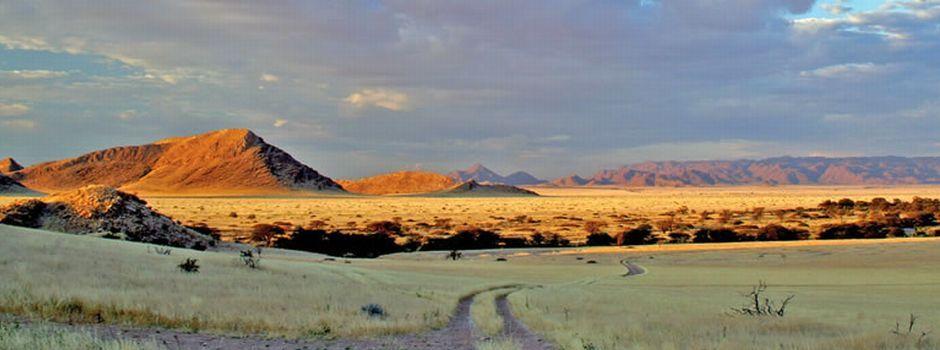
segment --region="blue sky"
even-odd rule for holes
[[[181,0],[119,1],[11,0],[0,3],[0,154],[31,163],[74,156],[91,150],[225,128],[249,128],[331,177],[354,177],[401,169],[453,170],[479,161],[503,173],[522,169],[547,178],[648,160],[759,158],[786,155],[940,155],[940,64],[940,0],[881,1],[795,0],[452,1],[438,0],[286,1],[262,2]]]

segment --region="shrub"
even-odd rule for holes
[[[337,231],[331,232],[320,230],[312,230],[297,228],[289,238],[278,238],[274,246],[281,248],[314,252],[335,256],[347,256],[363,258],[373,258],[378,256],[402,251],[403,247],[395,243],[395,238],[385,233],[363,234],[348,234]]]
[[[386,312],[382,306],[374,303],[363,305],[360,309],[363,313],[370,317],[375,318],[384,318],[387,316]]]
[[[776,224],[770,224],[759,229],[757,235],[757,240],[762,241],[783,241],[804,240],[809,238],[809,234],[808,231],[799,229],[792,229]]]
[[[673,232],[668,234],[670,244],[671,243],[688,243],[691,239],[692,238],[690,234],[683,232]]]
[[[500,237],[498,233],[478,228],[471,228],[461,230],[451,236],[443,238],[428,238],[421,249],[424,250],[461,250],[484,249],[491,249],[499,247],[500,241]]]
[[[529,242],[526,238],[522,237],[502,237],[500,240],[500,246],[504,248],[522,248],[527,247]]]
[[[764,281],[760,281],[758,285],[753,287],[751,292],[744,294],[744,297],[748,300],[746,305],[740,308],[731,308],[732,312],[740,315],[749,316],[767,316],[784,317],[786,310],[795,295],[791,295],[778,302],[767,297],[765,293],[768,287]]]
[[[198,273],[200,267],[197,262],[199,260],[192,258],[188,258],[178,265],[178,267],[182,272],[191,273]]]
[[[694,233],[693,242],[697,243],[726,242],[735,242],[742,241],[744,237],[733,230],[728,228],[701,228]]]
[[[366,227],[366,231],[370,233],[382,233],[399,236],[402,235],[403,231],[401,224],[391,221],[379,221],[370,223]]]
[[[656,243],[656,239],[652,234],[652,227],[646,223],[637,227],[625,231],[617,235],[616,242],[617,246],[630,245],[643,245]]]
[[[220,230],[213,228],[209,226],[205,223],[199,223],[189,226],[185,226],[188,228],[201,234],[212,237],[215,240],[220,240],[221,238]]]
[[[611,245],[614,241],[612,237],[606,233],[601,232],[593,233],[586,236],[586,245],[591,246],[607,246]]]
[[[255,242],[262,242],[267,246],[271,246],[273,241],[277,238],[284,235],[284,229],[280,226],[269,224],[258,224],[253,226],[251,232],[250,239]]]
[[[566,247],[570,245],[570,240],[567,239],[556,233],[551,233],[546,236],[544,243],[543,241],[543,246],[548,247]]]
[[[867,223],[850,224],[837,224],[824,226],[817,237],[820,239],[863,239],[886,238],[889,232],[884,225],[876,222],[865,222]]]
[[[240,251],[240,256],[243,264],[252,269],[256,269],[260,268],[261,254],[260,248],[255,251],[248,249]]]
[[[538,232],[535,232],[535,233],[531,235],[529,239],[531,243],[532,246],[540,246],[544,243],[545,239],[545,237],[542,233]]]

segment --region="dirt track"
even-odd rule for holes
[[[507,298],[509,294],[518,290],[501,294],[496,296],[495,301],[498,316],[503,317],[503,329],[500,336],[512,339],[523,350],[544,350],[555,349],[555,346],[538,335],[532,332],[517,318],[513,315],[510,303]]]
[[[473,324],[470,311],[476,295],[484,292],[512,288],[519,291],[520,286],[510,285],[490,288],[476,292],[460,299],[447,326],[441,329],[419,334],[395,336],[372,339],[356,340],[308,340],[266,339],[258,337],[238,337],[191,333],[165,329],[129,327],[99,324],[58,324],[58,326],[74,330],[84,330],[106,339],[151,340],[169,349],[255,349],[278,350],[311,349],[422,349],[473,350],[479,338]],[[501,300],[497,300],[497,306],[502,309],[499,313],[503,318],[506,325],[514,324],[512,332],[506,332],[516,339],[537,339],[509,310],[510,306],[504,295]],[[18,317],[0,315],[0,322],[13,322],[28,326],[35,323]],[[523,347],[523,349],[553,349],[549,344],[543,342],[543,347]]]
[[[57,326],[77,330],[84,330],[106,339],[151,340],[169,349],[258,349],[283,350],[306,349],[409,349],[432,350],[436,349],[459,350],[474,350],[476,342],[481,339],[473,324],[470,310],[477,295],[481,293],[505,289],[507,291],[495,297],[497,313],[503,320],[503,327],[500,336],[511,339],[525,350],[546,350],[555,349],[555,345],[529,330],[524,323],[513,315],[508,295],[523,289],[521,285],[506,285],[480,290],[460,299],[447,326],[443,328],[424,333],[358,340],[309,340],[267,339],[259,337],[239,337],[192,333],[154,328],[142,328],[97,324],[61,324]],[[646,269],[626,260],[619,262],[628,270],[624,277],[632,277],[646,274]],[[0,322],[13,322],[28,326],[35,323],[15,316],[0,315]]]

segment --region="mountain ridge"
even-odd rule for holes
[[[92,152],[73,158],[41,163],[12,173],[11,177],[31,189],[47,192],[71,190],[94,184],[119,188],[124,191],[155,194],[170,193],[201,194],[267,194],[300,191],[342,191],[341,186],[298,161],[282,150],[269,144],[248,129],[223,129],[195,135],[160,140],[154,143],[134,146],[120,146]]]
[[[464,170],[456,170],[446,174],[460,184],[471,180],[483,183],[494,183],[515,186],[534,185],[546,183],[546,181],[537,178],[529,173],[522,171],[517,171],[507,176],[503,176],[487,168],[480,163],[476,163]]]
[[[879,157],[778,157],[753,160],[675,161],[646,162],[630,164],[614,169],[602,169],[586,180],[581,186],[597,186],[606,185],[636,187],[726,186],[741,185],[879,185],[940,184],[940,157],[913,157],[883,156]],[[560,186],[575,186],[577,175],[552,180],[552,184]]]

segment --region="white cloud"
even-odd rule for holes
[[[134,119],[138,114],[139,113],[135,110],[127,110],[118,114],[117,117],[122,120],[126,121]]]
[[[277,76],[272,74],[271,74],[266,73],[261,75],[260,80],[265,82],[274,83],[279,82],[281,78]]]
[[[4,120],[0,121],[0,125],[6,128],[19,129],[31,130],[36,128],[37,124],[35,121],[26,119],[11,119],[9,120]]]
[[[827,66],[812,70],[802,71],[799,76],[809,78],[842,79],[848,79],[859,78],[867,76],[882,74],[890,71],[892,66],[886,65],[881,65],[868,62],[869,63],[850,63]]]
[[[824,10],[834,15],[842,15],[850,12],[854,9],[848,5],[846,0],[836,0],[832,3],[822,4],[821,7]]]
[[[376,107],[394,111],[401,111],[407,108],[409,103],[409,98],[406,94],[392,90],[379,88],[380,89],[365,89],[351,94],[343,100],[347,104],[357,108]]]
[[[44,79],[64,77],[70,74],[64,71],[38,70],[13,70],[11,71],[4,71],[0,72],[0,75],[13,78],[22,79]]]
[[[22,115],[27,113],[32,109],[28,105],[17,103],[10,104],[0,103],[0,116],[15,116]]]
[[[274,121],[273,126],[277,128],[283,127],[283,126],[287,125],[289,121],[285,119],[284,119],[279,118]]]

